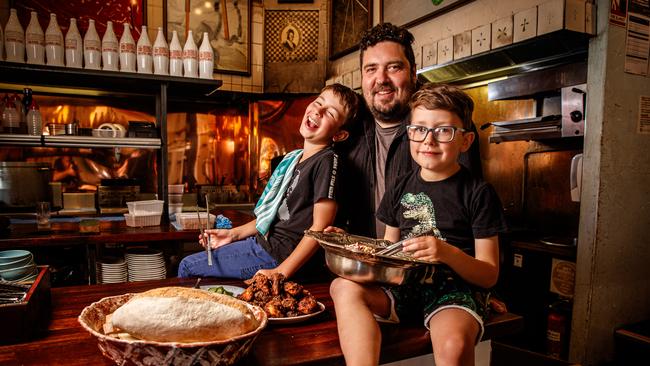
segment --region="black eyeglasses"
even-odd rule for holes
[[[455,137],[455,131],[466,132],[467,130],[453,126],[440,126],[433,128],[429,128],[424,126],[412,125],[407,125],[407,133],[409,140],[416,142],[423,142],[426,138],[430,131],[433,137],[437,142],[442,143],[447,143],[452,141]]]

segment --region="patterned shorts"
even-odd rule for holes
[[[450,270],[446,269],[437,269],[431,284],[413,284],[383,288],[391,301],[391,316],[387,319],[377,318],[381,321],[410,323],[423,321],[428,330],[430,318],[438,312],[446,308],[458,308],[466,311],[474,317],[480,325],[481,329],[478,340],[483,336],[483,324],[482,317],[486,316],[487,302],[489,295],[485,290],[480,290],[467,283]]]

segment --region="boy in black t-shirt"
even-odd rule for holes
[[[494,286],[498,278],[499,266],[498,233],[506,229],[499,198],[489,184],[475,177],[457,162],[460,153],[467,151],[475,138],[474,133],[469,131],[472,120],[473,102],[470,97],[458,88],[428,84],[414,94],[410,101],[411,113],[410,124],[407,128],[411,155],[420,168],[401,177],[396,186],[388,187],[377,212],[377,218],[387,225],[384,238],[394,242],[404,238],[403,250],[416,258],[438,263],[432,280],[427,283],[384,288],[356,283],[342,278],[334,279],[330,290],[335,306],[340,342],[347,365],[378,365],[381,340],[381,333],[376,321],[396,322],[416,319],[429,328],[436,365],[474,365],[474,345],[481,338],[483,330],[482,313],[484,309],[477,291]]]
[[[255,208],[256,219],[246,224],[230,229],[220,229],[206,230],[200,241],[204,247],[208,243],[212,249],[213,266],[208,265],[206,252],[195,253],[183,259],[179,266],[178,277],[207,276],[246,279],[260,273],[270,277],[273,273],[281,273],[288,278],[295,274],[318,250],[319,246],[315,240],[302,236],[305,230],[322,230],[333,223],[337,208],[335,200],[338,182],[337,178],[339,161],[331,146],[333,142],[345,140],[348,135],[347,127],[357,113],[358,97],[352,90],[339,84],[333,84],[323,88],[319,96],[306,108],[300,127],[300,133],[304,139],[304,148],[290,152],[276,168]]]

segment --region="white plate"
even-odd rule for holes
[[[214,284],[212,285],[208,285],[200,286],[200,289],[208,291],[208,289],[213,288],[222,287],[227,291],[233,293],[233,297],[235,297],[244,292],[245,289],[241,287],[229,285]]]
[[[275,318],[269,317],[268,319],[270,323],[275,324],[289,324],[302,322],[312,318],[322,313],[325,309],[325,305],[321,302],[317,302],[320,309],[315,312],[310,314],[291,317],[279,318]]]

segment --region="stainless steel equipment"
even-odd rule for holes
[[[318,241],[325,251],[326,264],[333,273],[341,277],[360,283],[380,283],[398,285],[422,281],[433,276],[435,269],[435,263],[428,262],[392,256],[380,255],[350,250],[344,246],[359,243],[378,249],[385,248],[391,243],[387,241],[347,234],[316,232],[307,230],[304,235]]]
[[[10,211],[18,209],[33,209],[38,201],[50,201],[49,188],[52,173],[49,163],[17,162],[0,162],[0,209]]]

